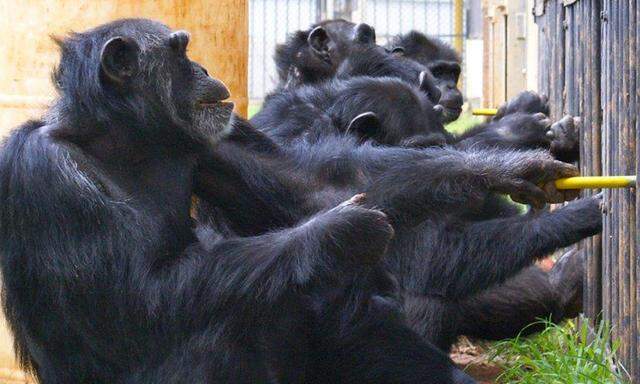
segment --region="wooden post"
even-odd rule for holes
[[[48,36],[55,35],[63,36],[70,31],[81,31],[115,19],[126,17],[142,17],[158,20],[173,28],[188,30],[193,37],[188,51],[192,58],[204,65],[213,76],[223,81],[229,88],[238,113],[246,117],[248,100],[247,93],[248,45],[248,0],[166,0],[162,1],[144,0],[64,0],[52,3],[46,0],[25,0],[17,2],[9,0],[0,0],[0,17],[14,22],[0,24],[0,32],[4,37],[0,42],[0,48],[3,53],[0,57],[0,135],[6,134],[9,130],[29,117],[40,115],[54,95],[50,80],[50,73],[58,58],[58,49]]]
[[[70,31],[81,31],[115,19],[127,17],[142,17],[158,20],[176,29],[188,30],[192,37],[189,49],[189,57],[205,66],[213,76],[223,81],[229,88],[238,113],[246,117],[248,99],[247,95],[248,41],[248,0],[166,0],[162,1],[144,0],[63,0],[55,2],[44,0],[0,0],[0,17],[11,22],[0,24],[0,32],[3,37],[0,41],[0,130],[0,136],[6,135],[11,129],[28,118],[40,116],[54,95],[50,79],[51,70],[58,60],[58,49],[48,36],[53,35],[63,36]],[[24,383],[26,379],[16,368],[13,359],[12,342],[5,326],[0,326],[0,383]],[[0,324],[4,323],[0,317]]]

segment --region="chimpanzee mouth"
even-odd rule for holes
[[[230,109],[232,110],[234,106],[234,102],[220,101],[201,101],[197,104],[200,108],[207,109],[220,108],[225,110]]]
[[[460,107],[450,107],[444,106],[445,108],[445,113],[450,114],[454,114],[458,115],[461,114],[462,110],[462,108]]]

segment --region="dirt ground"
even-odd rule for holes
[[[454,347],[450,356],[455,363],[462,369],[481,383],[484,384],[494,383],[501,371],[497,364],[490,362],[491,358],[485,349],[482,342],[475,343],[466,337],[462,337]]]

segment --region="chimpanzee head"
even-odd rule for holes
[[[430,99],[431,94],[438,91],[431,82],[430,75],[426,72],[420,76],[420,86],[416,87],[396,78],[374,78],[366,77],[354,78],[340,83],[340,91],[332,108],[331,115],[338,117],[338,123],[340,130],[355,135],[364,141],[370,140],[383,145],[413,147],[425,147],[443,145],[451,140],[451,136],[444,128],[439,118],[439,109]],[[438,98],[437,94],[432,97]]]
[[[326,80],[333,77],[341,63],[348,57],[355,46],[366,45],[375,45],[375,30],[367,24],[356,24],[340,19],[335,20],[327,20],[314,25],[308,31],[298,31],[289,36],[286,42],[276,48],[275,60],[280,81],[284,84],[308,84]]]
[[[440,90],[442,95],[439,103],[444,107],[443,116],[443,122],[449,122],[458,118],[462,110],[463,98],[461,93],[457,87],[458,80],[461,72],[460,65],[461,61],[460,57],[454,49],[445,43],[435,38],[429,37],[417,31],[412,31],[404,35],[397,36],[388,44],[388,49],[402,49],[405,56],[416,61],[429,69],[435,78],[436,84]]]
[[[371,45],[362,45],[354,46],[350,54],[343,62],[338,69],[336,77],[342,79],[346,79],[357,76],[384,77],[400,78],[410,84],[418,86],[420,90],[424,92],[431,102],[435,104],[439,103],[441,96],[441,91],[437,88],[438,81],[426,67],[415,61],[405,57],[402,49],[397,49],[390,50],[373,44]],[[434,108],[442,116],[444,108],[439,105]]]
[[[59,42],[62,54],[60,63],[54,74],[54,81],[61,96],[56,109],[59,114],[70,120],[70,124],[63,124],[69,131],[60,133],[69,136],[79,136],[95,134],[95,130],[107,130],[117,127],[129,129],[132,134],[151,140],[171,142],[180,136],[200,141],[217,139],[229,124],[234,104],[222,102],[230,96],[223,83],[208,76],[205,68],[187,58],[188,33],[183,31],[172,32],[168,27],[160,23],[143,19],[124,19],[103,25],[82,33],[76,33]]]

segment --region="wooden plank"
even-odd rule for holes
[[[133,0],[99,1],[84,0],[51,2],[46,0],[26,0],[18,2],[7,0],[0,0],[0,14],[5,20],[10,19],[18,22],[0,24],[0,31],[5,37],[0,43],[3,53],[0,58],[0,100],[17,100],[22,98],[24,102],[13,105],[0,105],[0,135],[29,117],[40,115],[43,108],[40,101],[53,98],[53,90],[50,83],[50,71],[58,59],[58,51],[48,35],[62,35],[72,30],[81,31],[105,22],[124,17],[146,17],[159,20],[174,28],[189,30],[193,36],[189,50],[191,57],[205,66],[212,75],[224,81],[230,90],[238,112],[246,116],[247,102],[248,33],[247,0],[218,0],[214,2],[203,0],[168,0],[160,2],[149,0]]]

